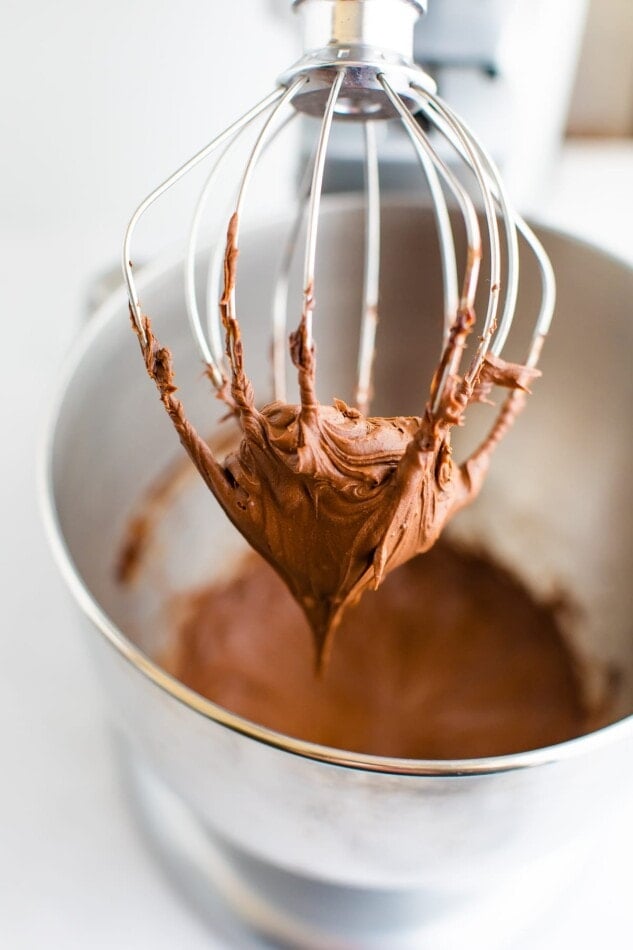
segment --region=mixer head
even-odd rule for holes
[[[186,303],[192,330],[213,384],[219,392],[227,392],[227,370],[234,362],[224,349],[231,344],[226,321],[236,320],[234,273],[221,295],[223,259],[236,261],[240,223],[248,186],[261,155],[295,117],[303,113],[322,119],[313,154],[304,171],[297,213],[282,257],[271,308],[273,399],[286,401],[285,371],[288,352],[287,316],[290,272],[296,246],[305,223],[302,324],[308,351],[313,346],[312,334],[319,213],[328,143],[333,121],[360,122],[363,127],[365,178],[365,234],[364,279],[355,403],[363,414],[369,413],[379,300],[380,270],[380,179],[376,131],[377,123],[393,120],[401,122],[411,142],[433,204],[439,241],[444,308],[444,330],[439,368],[431,385],[429,407],[437,411],[464,358],[467,338],[475,328],[478,337],[460,381],[464,402],[474,392],[485,361],[500,357],[516,312],[519,277],[519,235],[536,259],[542,279],[541,301],[525,365],[534,368],[554,310],[555,284],[549,260],[537,238],[512,207],[496,167],[473,133],[437,94],[434,80],[412,61],[413,25],[426,8],[424,0],[295,0],[293,5],[303,20],[304,56],[279,77],[278,87],[188,161],[142,202],[131,219],[124,242],[123,265],[134,322],[142,344],[147,341],[132,269],[131,242],[138,221],[156,200],[214,152],[220,151],[200,195],[192,221],[186,264]],[[231,148],[244,131],[259,120],[261,124],[239,182],[226,250],[220,241],[209,262],[205,314],[197,303],[196,270],[202,218]],[[460,211],[468,246],[463,273],[459,277],[453,225],[449,209],[455,207]],[[475,323],[475,299],[481,280],[483,249],[480,212],[487,246],[487,301],[480,326]],[[441,156],[449,150],[453,160]]]

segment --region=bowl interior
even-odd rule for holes
[[[556,270],[560,301],[541,364],[543,372],[523,416],[496,455],[489,480],[479,501],[456,519],[450,531],[484,545],[515,570],[540,598],[562,595],[570,601],[566,629],[583,656],[616,666],[621,673],[617,717],[633,712],[632,545],[633,478],[629,412],[632,394],[630,301],[633,297],[633,272],[597,250],[548,230],[541,234]],[[229,571],[244,544],[186,461],[144,369],[130,327],[123,295],[108,303],[71,375],[60,405],[53,442],[52,488],[59,525],[71,558],[89,591],[126,636],[153,658],[163,649],[171,620],[164,607],[168,596]],[[437,243],[433,218],[426,209],[401,201],[384,205],[375,413],[421,413],[440,345],[441,325]],[[363,210],[355,199],[337,198],[323,202],[316,290],[315,332],[318,349],[318,390],[323,402],[335,396],[350,400],[357,348],[362,277]],[[173,350],[177,379],[188,415],[201,433],[223,443],[233,436],[205,377],[184,313],[181,266],[173,263],[141,280],[141,300],[161,340]],[[238,278],[238,309],[243,327],[247,369],[261,403],[269,401],[269,301],[286,228],[280,223],[244,235]],[[129,521],[141,502],[150,513],[151,531],[141,569],[133,584],[121,587],[115,580],[115,565]],[[538,279],[532,263],[524,260],[517,322],[506,355],[522,358],[538,304]],[[485,407],[475,407],[457,449],[465,452],[485,431],[493,416]],[[300,313],[300,287],[293,281],[289,321],[295,323]],[[604,688],[599,674],[589,689]]]

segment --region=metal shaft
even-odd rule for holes
[[[303,47],[305,51],[317,50],[329,47],[346,47],[363,46],[394,51],[411,61],[413,60],[413,27],[417,19],[426,9],[426,3],[419,0],[295,0],[293,7],[301,16],[303,31]]]

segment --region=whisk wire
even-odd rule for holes
[[[483,168],[484,178],[494,199],[497,203],[504,228],[507,250],[505,293],[504,305],[501,318],[490,348],[495,355],[499,355],[506,341],[515,314],[518,292],[520,267],[516,221],[516,216],[510,204],[505,187],[494,162],[468,127],[443,100],[436,96],[436,101],[432,105],[440,104],[442,111],[437,113],[441,122],[442,112],[451,117],[453,126],[459,125],[464,135],[478,154]],[[465,159],[466,157],[456,141],[455,146]]]
[[[270,106],[274,105],[284,94],[285,89],[279,86],[256,104],[182,165],[156,188],[138,205],[128,224],[123,241],[122,265],[133,319],[141,341],[145,345],[147,341],[140,302],[133,273],[132,241],[137,225],[146,212],[159,198],[219,147],[252,122]]]
[[[207,275],[205,294],[209,338],[218,341],[222,351],[222,360],[224,360],[223,330],[220,313],[221,286],[223,273],[225,250],[225,237],[222,233],[214,243],[210,257]],[[297,113],[292,113],[284,119],[268,138],[264,139],[261,152],[267,151],[282,134],[289,125],[297,119]],[[226,220],[230,207],[235,207],[237,199],[231,197],[227,203],[222,220]]]
[[[365,169],[365,228],[363,294],[360,339],[355,399],[356,405],[362,413],[368,414],[372,395],[372,376],[375,353],[375,344],[378,321],[380,270],[380,191],[379,170],[375,126],[373,122],[367,120],[364,125]]]
[[[518,286],[518,244],[513,214],[509,206],[503,187],[495,189],[490,186],[495,177],[491,162],[483,152],[478,142],[438,97],[431,98],[421,91],[424,102],[422,107],[424,112],[472,170],[478,184],[487,224],[490,249],[490,282],[486,315],[479,342],[466,375],[467,384],[472,385],[477,376],[497,330],[497,315],[501,284],[501,271],[500,240],[495,201],[500,208],[507,245],[507,288],[505,292],[505,304],[499,328],[507,335],[515,312]]]
[[[427,183],[435,216],[439,243],[443,294],[444,322],[443,348],[446,344],[449,332],[459,305],[459,295],[455,243],[446,198],[436,169],[428,154],[422,146],[417,136],[413,135],[410,129],[405,124],[405,130],[413,145]]]
[[[194,210],[185,260],[185,303],[194,338],[210,373],[212,381],[217,388],[222,387],[223,377],[222,367],[225,359],[221,322],[219,312],[219,287],[224,255],[224,243],[220,240],[216,242],[209,261],[205,296],[206,319],[204,323],[198,306],[196,287],[196,268],[198,260],[201,223],[218,175],[231,149],[240,139],[247,127],[243,127],[225,147],[210,170]],[[297,115],[293,113],[277,128],[266,143],[265,148],[269,147]],[[224,209],[227,214],[232,197]],[[206,322],[206,335],[204,327]]]
[[[213,383],[218,389],[222,384],[222,364],[224,357],[222,339],[219,329],[212,322],[209,328],[209,341],[207,342],[201,317],[197,302],[196,287],[196,260],[200,229],[205,208],[219,172],[231,148],[239,139],[241,132],[237,134],[224,148],[210,170],[195,208],[191,226],[185,261],[185,303],[190,325],[194,338],[209,369]]]
[[[481,235],[475,206],[468,193],[457,177],[444,161],[439,157],[429,142],[425,134],[401,98],[394,90],[385,76],[381,74],[378,79],[395,109],[400,116],[406,129],[419,143],[435,166],[459,205],[464,221],[468,250],[467,259],[459,307],[465,310],[473,310],[477,288],[482,252]]]
[[[347,71],[341,68],[332,85],[327,101],[322,121],[315,159],[308,208],[307,238],[305,255],[303,289],[306,332],[306,342],[309,350],[312,345],[312,316],[314,304],[314,285],[318,224],[326,153],[337,99]]]
[[[235,209],[235,227],[233,233],[233,242],[235,248],[238,244],[241,219],[246,192],[254,170],[267,141],[272,125],[287,103],[291,101],[295,94],[306,81],[306,77],[300,77],[285,90],[283,94],[275,104],[260,131],[247,161],[239,188]],[[228,311],[231,316],[235,316],[235,286],[231,288],[228,304]]]
[[[460,125],[464,133],[478,151],[485,168],[487,184],[498,204],[506,233],[508,237],[507,287],[504,311],[490,349],[496,357],[500,354],[506,342],[515,315],[519,281],[519,256],[517,232],[523,237],[536,260],[542,283],[542,297],[533,335],[533,342],[547,334],[550,326],[555,306],[556,290],[555,277],[551,263],[540,241],[522,217],[512,207],[500,174],[492,158],[466,123],[454,113],[446,103],[435,97]],[[467,162],[467,155],[457,142],[453,142],[463,160]],[[420,95],[426,96],[426,90],[413,86]],[[427,97],[431,106],[436,105],[432,98]],[[439,115],[438,122],[442,121]]]
[[[479,336],[479,342],[466,377],[471,384],[476,378],[490,344],[491,337],[496,328],[496,318],[501,286],[501,261],[499,231],[493,197],[487,183],[483,167],[478,152],[448,112],[444,109],[436,97],[433,101],[433,111],[440,115],[466,154],[469,165],[479,186],[488,234],[490,262],[489,266],[490,280],[488,289],[486,313],[483,328]],[[426,114],[443,135],[444,129],[431,114],[431,110],[425,107],[430,97],[425,96],[425,102],[422,107]]]
[[[287,318],[290,277],[294,255],[307,209],[314,166],[315,154],[305,165],[298,191],[297,208],[283,250],[274,284],[272,307],[272,353],[273,375],[273,394],[275,400],[286,401]]]
[[[479,277],[482,254],[481,236],[477,214],[474,204],[464,187],[453,172],[437,154],[430,144],[425,134],[401,98],[392,87],[384,75],[379,74],[378,79],[395,109],[400,116],[406,129],[420,144],[446,183],[458,203],[463,216],[468,247],[461,297],[458,309],[453,318],[453,326],[461,315],[470,318],[473,312]],[[451,342],[450,333],[446,339],[438,376],[433,382],[432,397],[432,410],[436,409],[441,401],[448,380],[455,373],[462,355],[463,345],[456,346]]]

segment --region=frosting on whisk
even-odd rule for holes
[[[243,435],[239,446],[221,464],[188,421],[176,393],[171,355],[154,337],[149,319],[144,317],[144,335],[138,334],[147,367],[182,442],[204,480],[241,534],[278,572],[306,614],[314,634],[318,663],[324,663],[343,610],[369,588],[377,588],[389,571],[432,546],[451,517],[476,496],[482,486],[493,450],[522,408],[532,380],[539,375],[538,370],[486,354],[473,381],[451,371],[474,324],[474,313],[461,310],[452,325],[432,386],[425,412],[421,417],[368,417],[337,399],[331,406],[318,404],[315,393],[316,351],[306,332],[306,312],[290,339],[291,356],[299,375],[300,405],[274,402],[258,410],[254,390],[244,368],[240,327],[233,305],[237,256],[235,216],[229,228],[221,312],[231,379],[218,391],[237,418]],[[452,460],[451,429],[462,424],[469,404],[486,400],[495,384],[510,390],[486,440],[464,463],[457,465]],[[443,386],[439,400],[436,391],[441,377]]]

